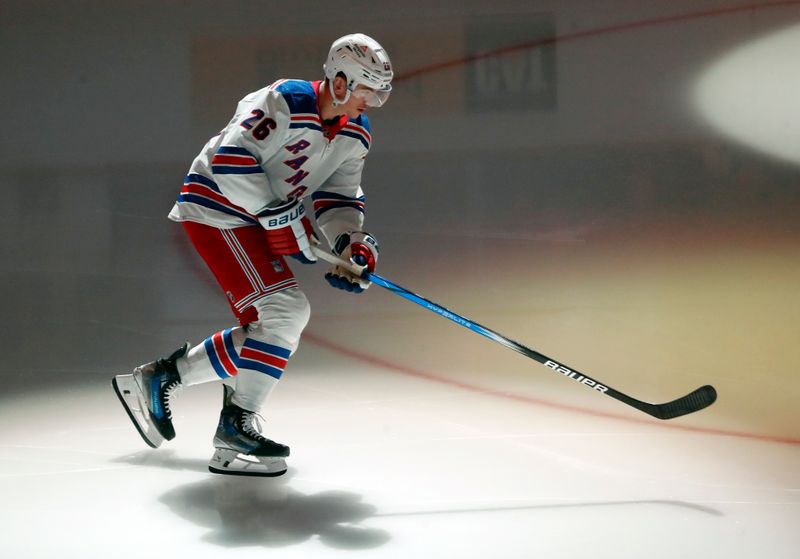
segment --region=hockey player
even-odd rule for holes
[[[153,448],[175,437],[170,400],[181,387],[224,379],[224,401],[213,442],[215,449],[208,470],[224,474],[275,476],[285,473],[289,447],[263,437],[258,419],[264,401],[278,382],[309,318],[309,304],[284,257],[289,255],[306,264],[317,261],[310,247],[316,238],[303,201],[311,202],[318,230],[337,254],[373,272],[379,255],[376,239],[363,230],[364,197],[360,184],[362,168],[372,140],[365,109],[384,105],[391,91],[392,67],[386,51],[375,40],[361,33],[338,38],[329,50],[322,81],[280,80],[241,99],[230,123],[206,144],[193,163],[169,218],[180,223],[219,283],[240,325],[217,332],[193,348],[188,343],[168,357],[137,367],[132,374],[115,376],[112,385],[143,440]],[[325,274],[331,286],[361,293],[370,283],[336,266]]]

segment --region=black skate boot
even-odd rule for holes
[[[171,440],[176,436],[172,422],[171,399],[182,386],[175,362],[189,351],[189,342],[165,359],[161,359],[138,367],[130,375],[117,375],[112,381],[112,386],[137,430],[147,444],[156,449],[165,440]]]
[[[224,384],[224,406],[221,412],[218,426],[214,439],[215,452],[209,463],[209,471],[218,474],[273,477],[283,475],[287,470],[285,459],[290,453],[289,447],[265,438],[260,432],[259,415],[239,407],[230,401],[234,391]]]

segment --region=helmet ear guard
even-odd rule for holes
[[[326,66],[324,63],[323,68],[326,74],[326,79],[332,100],[332,104],[335,108],[339,105],[347,103],[350,97],[352,90],[350,84],[342,71],[331,77],[327,77],[327,71]],[[341,76],[345,79],[346,87],[344,99],[340,100],[337,98],[334,87],[334,82],[335,78]]]

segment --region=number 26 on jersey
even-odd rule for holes
[[[270,132],[276,128],[276,123],[271,117],[264,118],[265,112],[259,109],[254,109],[251,113],[253,116],[247,118],[241,122],[241,126],[248,130],[252,130],[253,137],[259,140],[263,140],[269,136]]]

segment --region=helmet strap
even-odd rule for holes
[[[333,80],[336,78],[328,78],[328,85],[330,89],[330,93],[333,107],[336,107],[342,104],[346,104],[349,99],[351,92],[349,88],[346,88],[346,92],[343,100],[339,100],[336,96],[335,90],[333,86]]]

